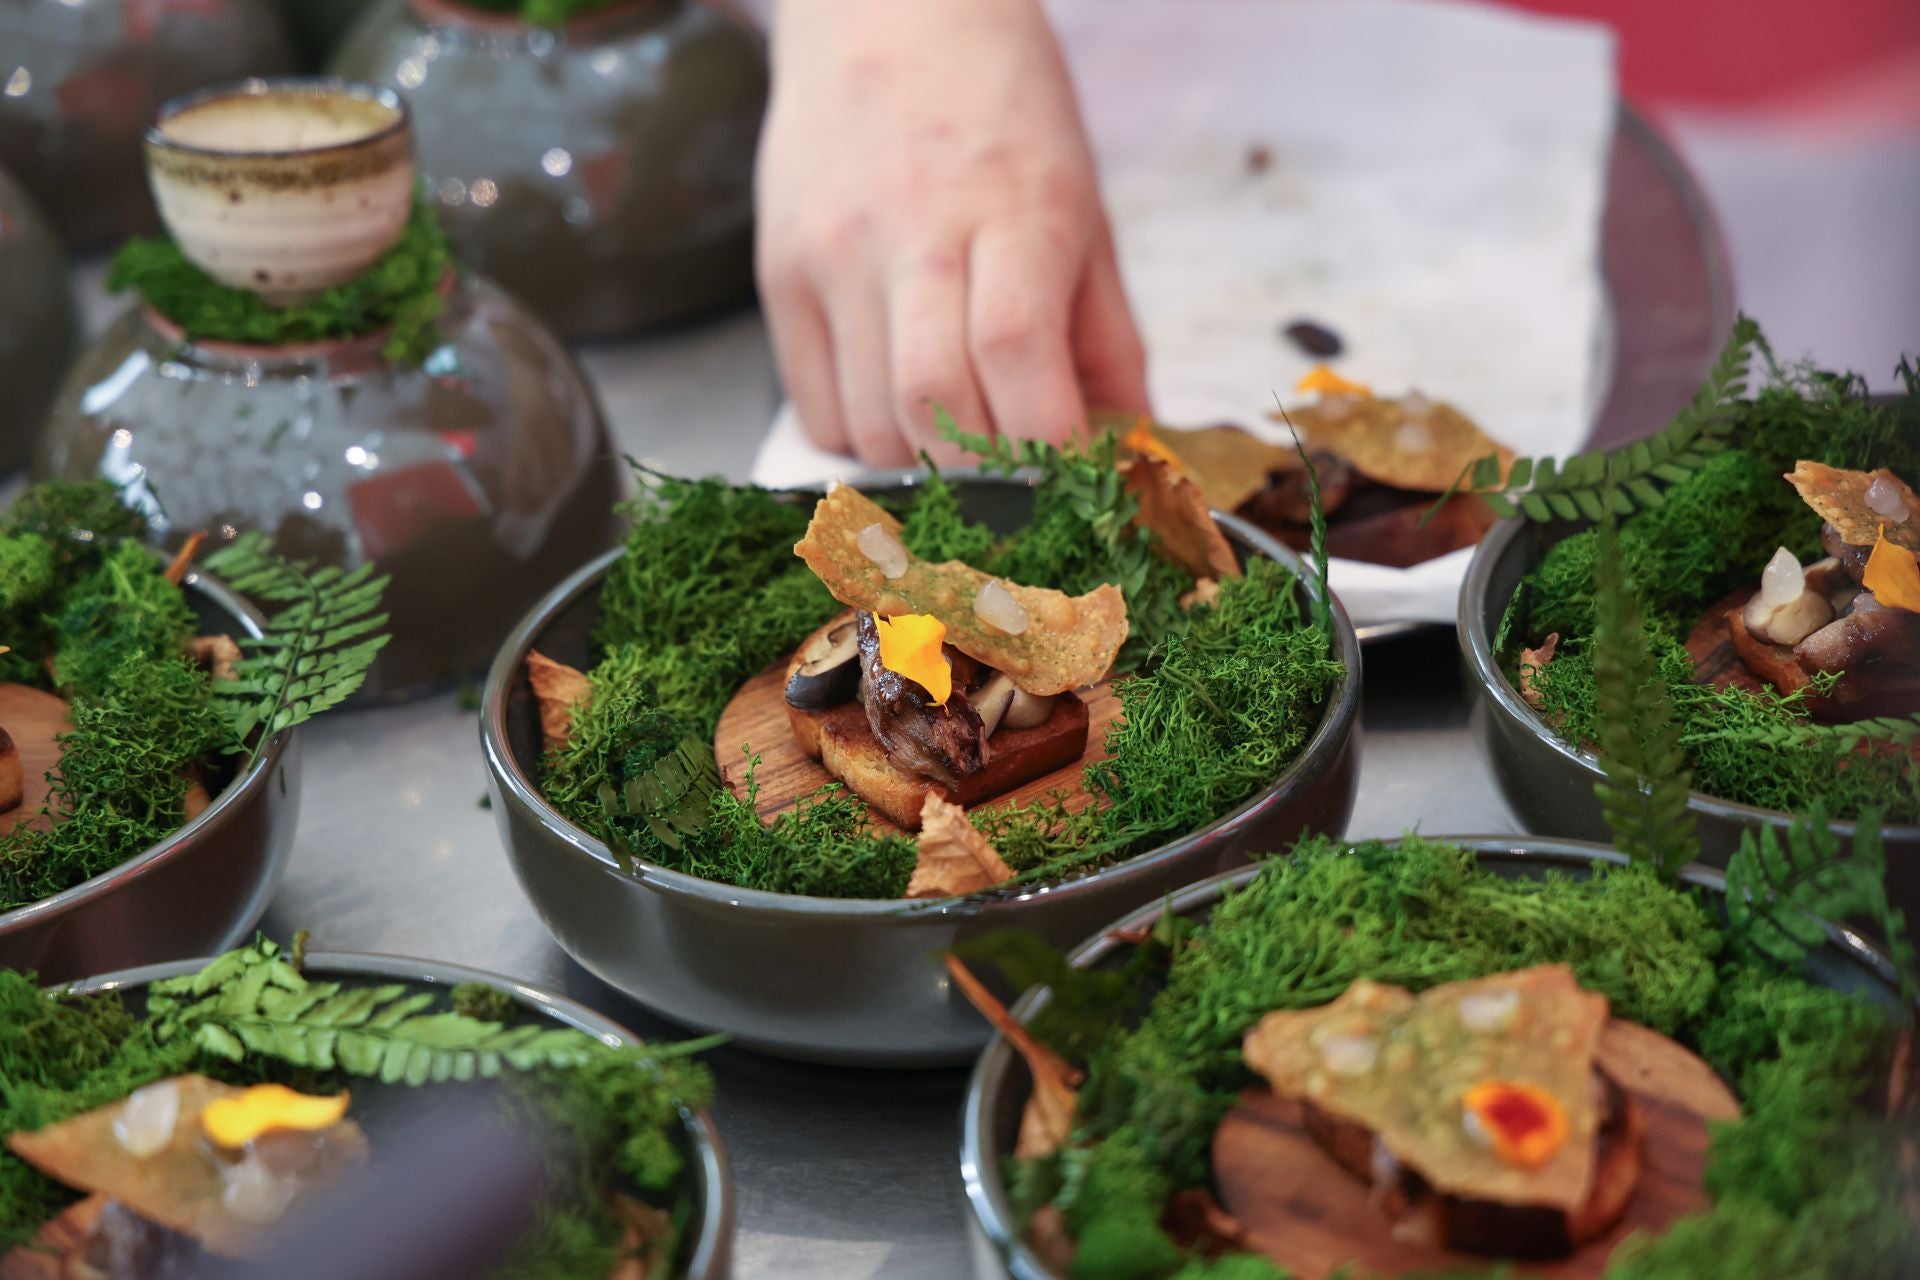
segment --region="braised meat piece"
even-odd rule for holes
[[[863,676],[861,691],[869,725],[892,759],[903,769],[951,787],[957,787],[962,779],[983,769],[987,758],[986,736],[982,720],[958,682],[944,707],[935,704],[919,684],[887,669],[881,661],[878,629],[871,613],[863,610],[857,614],[859,652]]]

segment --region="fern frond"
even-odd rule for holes
[[[700,735],[688,735],[647,770],[616,790],[610,782],[601,783],[599,799],[608,818],[639,817],[660,841],[676,851],[682,847],[682,837],[704,829],[708,821],[711,797],[721,785],[717,764],[712,748]]]
[[[1332,640],[1331,603],[1332,598],[1329,585],[1330,559],[1326,547],[1327,526],[1317,471],[1294,425],[1281,405],[1279,412],[1290,433],[1305,470],[1310,500],[1310,531],[1309,548],[1318,587],[1318,596],[1313,605],[1314,622],[1330,645]]]
[[[1743,724],[1717,729],[1701,736],[1749,741],[1779,748],[1801,747],[1813,743],[1829,744],[1838,754],[1850,753],[1864,743],[1907,749],[1920,742],[1920,714],[1910,717],[1874,717],[1848,723],[1823,724],[1814,722]]]
[[[1744,395],[1755,350],[1767,350],[1755,321],[1741,314],[1696,395],[1667,426],[1653,436],[1606,451],[1583,452],[1557,462],[1554,458],[1515,459],[1503,481],[1498,458],[1492,454],[1474,461],[1440,502],[1464,488],[1479,495],[1500,518],[1522,516],[1536,521],[1585,519],[1598,522],[1606,512],[1621,517],[1662,504],[1665,487],[1684,479],[1726,446],[1733,422],[1726,410]]]
[[[1617,848],[1636,860],[1650,861],[1669,877],[1700,855],[1695,816],[1687,806],[1692,784],[1671,695],[1652,654],[1637,599],[1626,580],[1616,518],[1610,510],[1600,520],[1594,578],[1594,671],[1597,732],[1604,778],[1594,786]]]
[[[376,574],[371,562],[346,572],[334,565],[315,569],[275,554],[266,535],[251,531],[206,560],[207,567],[236,591],[262,604],[276,605],[262,638],[242,641],[245,653],[234,678],[214,685],[216,702],[251,761],[272,737],[342,703],[359,689],[370,666],[391,637],[381,632],[389,618],[379,610],[388,577]]]
[[[351,987],[305,978],[279,946],[265,940],[224,955],[196,974],[152,984],[147,1009],[157,1018],[156,1035],[163,1043],[186,1035],[205,1051],[236,1062],[254,1054],[302,1066],[411,1085],[495,1077],[505,1070],[579,1066],[604,1048],[598,1040],[576,1029],[530,1022],[516,1027],[435,1007],[441,995],[400,984]]]
[[[1851,852],[1842,856],[1840,837],[1830,829],[1825,811],[1817,805],[1811,814],[1794,818],[1784,845],[1771,825],[1745,832],[1726,869],[1729,938],[1742,953],[1766,958],[1785,968],[1796,968],[1826,940],[1825,921],[1867,920],[1879,933],[1900,977],[1905,1005],[1914,993],[1914,952],[1905,932],[1903,912],[1891,905],[1885,885],[1886,864],[1878,814],[1864,814],[1857,823]]]

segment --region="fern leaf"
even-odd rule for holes
[[[1597,729],[1604,778],[1594,786],[1609,828],[1619,849],[1635,860],[1651,862],[1670,878],[1700,854],[1694,815],[1687,806],[1692,784],[1670,691],[1659,673],[1648,642],[1638,602],[1626,580],[1615,517],[1609,509],[1600,521],[1594,579],[1594,670]]]
[[[654,762],[653,766],[618,789],[603,783],[599,798],[608,817],[640,817],[657,838],[672,849],[681,849],[683,836],[705,828],[712,796],[721,784],[714,752],[700,736],[691,734]]]
[[[252,531],[209,558],[206,565],[239,592],[265,604],[277,605],[262,638],[243,642],[244,657],[234,679],[216,683],[215,694],[237,741],[244,744],[251,761],[274,736],[342,703],[361,687],[369,668],[390,637],[381,632],[388,619],[379,609],[388,579],[367,562],[347,572],[331,565],[318,569],[278,556],[265,535]]]

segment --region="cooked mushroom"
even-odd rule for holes
[[[1857,546],[1847,543],[1838,530],[1830,523],[1824,523],[1821,530],[1822,548],[1831,556],[1837,558],[1843,571],[1857,583],[1863,577],[1866,561],[1871,551],[1871,546]]]
[[[1054,701],[1053,697],[1038,697],[1016,687],[1004,721],[1004,727],[1015,729],[1033,728],[1045,723],[1051,715]]]
[[[852,618],[809,641],[801,656],[802,662],[786,685],[785,698],[790,705],[801,710],[825,710],[852,700],[858,693],[860,678],[858,627]]]
[[[1051,715],[1054,701],[1053,697],[1039,697],[1020,689],[1004,672],[995,672],[987,682],[969,696],[981,719],[985,737],[991,737],[999,728],[1018,729],[1033,728],[1045,723]]]
[[[1791,551],[1781,546],[1763,571],[1761,590],[1747,603],[1743,619],[1749,631],[1769,642],[1790,646],[1798,643],[1833,619],[1834,609],[1826,596],[1811,588],[1805,572]]]
[[[1844,718],[1906,715],[1920,710],[1920,615],[1903,609],[1856,607],[1854,612],[1812,633],[1794,648],[1794,657],[1806,674],[1831,673],[1839,677],[1826,697]]]
[[[7,812],[19,806],[24,799],[24,772],[21,755],[18,748],[4,728],[0,728],[0,812]]]

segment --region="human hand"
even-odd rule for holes
[[[1143,351],[1127,303],[1073,91],[1051,29],[1036,0],[781,0],[775,16],[773,97],[757,166],[757,263],[762,299],[786,388],[812,441],[879,467],[909,464],[922,447],[942,462],[958,454],[933,431],[932,405],[941,404],[965,430],[1061,441],[1085,422],[1088,408],[1146,412]]]

